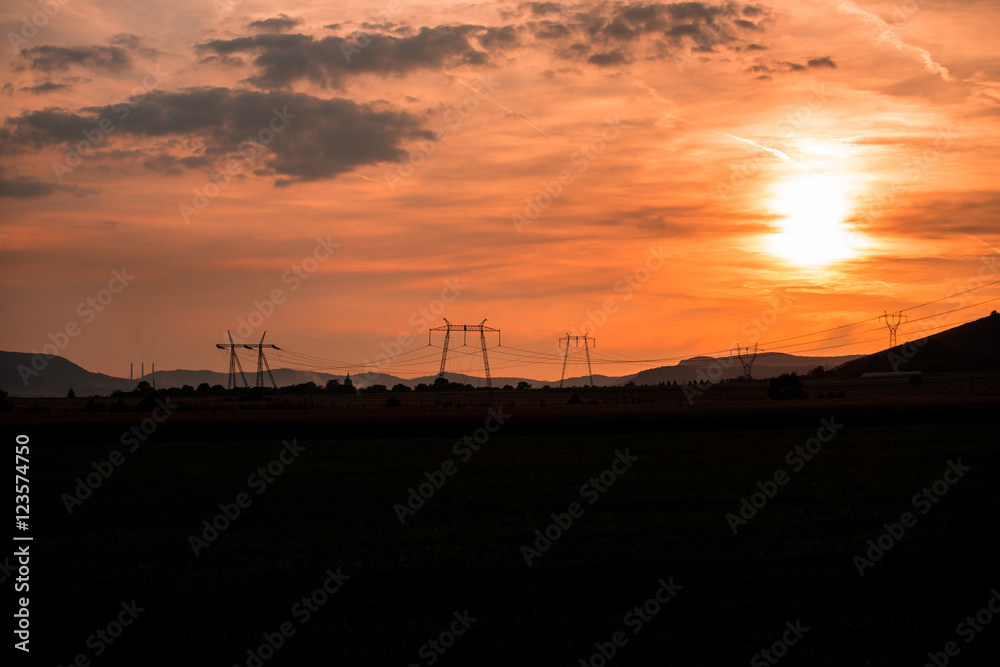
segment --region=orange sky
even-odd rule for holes
[[[236,0],[133,3],[53,0],[48,17],[32,2],[5,3],[0,171],[0,285],[5,307],[0,349],[37,351],[71,327],[60,354],[93,371],[125,376],[130,362],[173,368],[227,370],[227,356],[213,346],[249,317],[253,334],[290,350],[344,363],[296,364],[335,372],[358,371],[394,340],[421,363],[380,366],[399,375],[436,374],[438,362],[421,352],[428,324],[480,322],[501,329],[504,345],[550,353],[565,333],[593,333],[601,350],[638,359],[670,359],[728,350],[735,342],[798,354],[865,354],[885,347],[887,332],[872,332],[879,314],[943,300],[911,311],[899,339],[987,314],[997,302],[918,321],[946,310],[1000,297],[1000,284],[952,295],[998,279],[1000,60],[994,45],[1000,6],[990,1],[695,3],[268,3]],[[558,380],[558,365],[515,365],[496,356],[492,373]],[[602,364],[594,371],[617,376],[661,363]],[[115,269],[135,278],[107,291]],[[469,357],[449,370],[477,370]]]

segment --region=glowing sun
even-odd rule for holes
[[[853,205],[850,186],[842,180],[822,174],[809,174],[783,180],[776,187],[769,201],[770,207],[784,218],[780,222],[781,230],[768,238],[768,249],[773,255],[802,266],[818,266],[852,257],[858,253],[858,241],[846,225],[845,221]]]

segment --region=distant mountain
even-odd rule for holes
[[[0,351],[0,387],[13,396],[53,397],[66,395],[71,387],[77,396],[107,395],[117,389],[130,390],[135,387],[136,382],[103,374],[90,372],[62,357],[57,356],[49,357],[28,353]]]
[[[668,366],[642,371],[633,377],[634,383],[654,385],[663,382],[677,382],[681,384],[708,378],[714,381],[739,377],[744,374],[743,367],[739,359],[734,357],[695,357],[680,361],[676,366]],[[795,372],[803,375],[818,366],[833,368],[851,360],[857,359],[860,355],[851,355],[831,357],[802,357],[781,353],[760,353],[752,364],[752,376],[760,378],[772,377],[785,373]]]
[[[752,371],[754,377],[763,378],[790,372],[804,374],[820,365],[840,376],[857,376],[863,373],[893,371],[892,361],[896,361],[898,370],[946,371],[953,370],[1000,370],[1000,354],[994,345],[1000,338],[1000,316],[991,316],[903,346],[864,357],[853,355],[826,357],[803,357],[781,353],[761,353],[755,360]],[[71,387],[77,396],[107,395],[116,390],[131,391],[139,381],[90,372],[62,357],[50,357],[42,364],[34,354],[0,351],[0,387],[14,396],[43,397],[63,397]],[[714,380],[734,378],[744,374],[738,358],[693,357],[671,366],[648,369],[632,375],[620,376],[594,375],[596,386],[617,386],[632,382],[638,385],[656,385],[662,382],[683,383],[708,378]],[[161,389],[188,385],[196,387],[203,383],[226,386],[229,374],[210,370],[170,370],[147,374],[143,379]],[[346,376],[295,369],[274,369],[272,373],[279,387],[312,382],[323,387],[331,378],[344,382]],[[351,375],[356,387],[382,384],[390,388],[398,383],[414,388],[421,383],[432,384],[437,376],[427,376],[409,379],[378,373]],[[492,377],[493,387],[516,386],[523,381],[536,388],[548,385],[557,388],[558,382],[519,377]],[[485,387],[484,378],[446,372],[448,381]],[[565,387],[588,386],[590,377],[575,377],[564,380]],[[250,386],[255,385],[255,374],[251,371],[245,375]]]
[[[1000,350],[996,347],[1000,337],[1000,315],[993,314],[987,317],[967,323],[945,331],[847,362],[834,369],[831,374],[838,377],[857,377],[864,373],[902,371],[943,372],[992,371],[1000,370]]]

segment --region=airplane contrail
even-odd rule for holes
[[[512,110],[505,106],[497,102],[488,96],[481,96],[481,98],[492,103],[510,114],[523,122],[543,135],[547,135],[548,134],[530,122],[521,114]],[[462,85],[477,93],[480,93],[480,91],[468,84],[459,77],[455,75],[448,75],[451,76]]]
[[[782,151],[762,145],[752,140],[724,133],[718,133],[734,140],[749,144],[774,155],[787,162],[803,170],[815,173],[813,169],[795,160]]]
[[[815,170],[795,160],[782,151],[762,145],[752,140],[721,132],[704,128],[700,128],[705,131],[757,147],[758,148],[778,157],[784,161],[808,172],[815,173]],[[672,111],[664,114],[664,116],[698,127],[696,123],[689,121],[678,116]]]
[[[915,54],[920,58],[924,65],[924,69],[931,73],[939,75],[942,79],[947,81],[951,79],[948,69],[934,61],[931,55],[926,49],[906,43],[902,40],[895,29],[878,16],[860,8],[851,0],[841,0],[838,5],[840,11],[858,16],[866,23],[874,28],[878,33],[878,41],[886,43],[898,50]]]

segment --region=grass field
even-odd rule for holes
[[[142,413],[88,414],[17,413],[7,425],[32,437],[33,615],[35,648],[51,664],[70,664],[81,652],[96,664],[248,665],[248,654],[285,623],[296,631],[262,665],[399,664],[484,665],[602,665],[595,643],[607,644],[618,631],[627,640],[607,665],[743,665],[781,639],[788,621],[810,628],[780,662],[791,665],[922,665],[950,640],[962,647],[953,664],[979,665],[1000,646],[1000,622],[985,628],[970,645],[956,634],[956,624],[983,608],[998,585],[996,525],[1000,507],[997,398],[985,394],[969,400],[809,400],[786,406],[766,401],[671,407],[647,402],[569,406],[531,391],[530,400],[506,402],[509,419],[474,452],[452,446],[484,425],[488,411],[471,396],[463,406],[382,408],[377,403],[325,409],[173,413],[132,453],[119,443],[120,434],[146,417]],[[62,497],[117,448],[125,461],[69,516]],[[917,518],[891,548],[860,577],[853,559],[907,510]],[[402,525],[393,508],[448,459],[455,467],[442,486]],[[188,540],[242,492],[250,504],[196,557]],[[781,469],[789,477],[735,536],[726,518]],[[584,512],[528,567],[521,551],[575,501]],[[145,611],[99,656],[90,635],[108,625],[133,598]],[[843,427],[798,471],[785,459],[789,451],[805,444],[832,415]],[[911,500],[959,459],[968,468],[923,515]],[[680,587],[671,601],[637,628],[625,618],[672,579]],[[247,479],[294,439],[304,450],[265,486]],[[339,570],[350,578],[305,620],[299,601]],[[580,491],[626,450],[636,459],[604,492]],[[476,621],[441,654],[426,647],[466,610]]]

